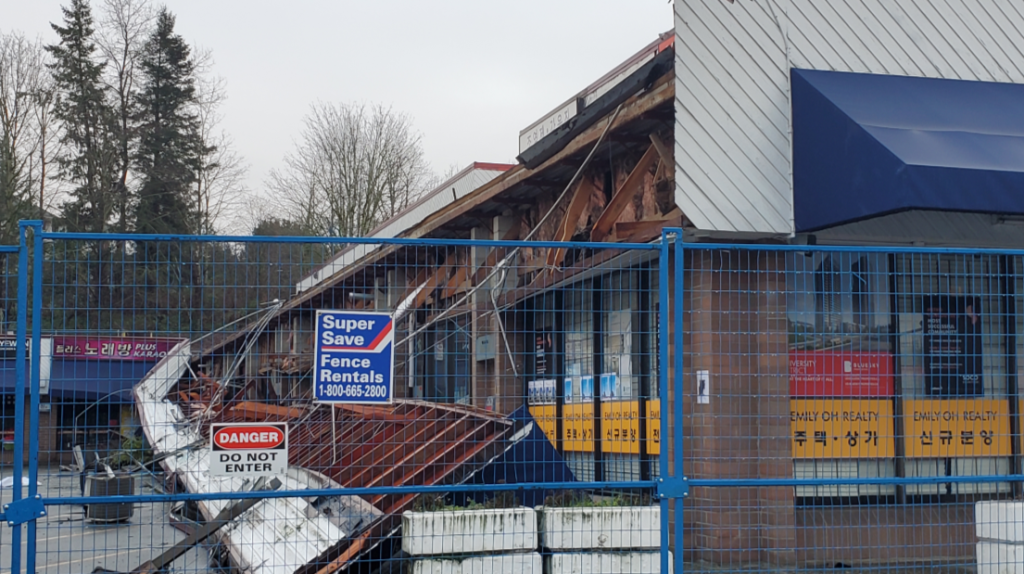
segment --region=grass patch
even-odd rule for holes
[[[579,508],[624,507],[633,506],[648,506],[653,504],[653,498],[648,494],[619,493],[609,496],[595,496],[582,491],[574,490],[556,492],[545,499],[544,503],[546,507]]]

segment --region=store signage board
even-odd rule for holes
[[[391,404],[393,397],[394,345],[393,318],[388,314],[347,311],[319,310],[317,314],[314,375],[314,396],[317,401],[331,403],[366,404]]]
[[[1013,456],[1009,402],[999,399],[917,399],[904,401],[904,442],[905,456],[909,458],[1003,457]]]
[[[892,401],[871,399],[792,399],[790,403],[790,421],[793,459],[806,459],[892,458],[895,454],[894,419]]]
[[[126,338],[76,337],[63,336],[54,338],[54,357],[67,360],[111,360],[134,361],[158,361],[165,357],[180,341],[169,339],[136,339]]]
[[[852,398],[889,397],[894,394],[893,354],[887,352],[831,351],[827,350],[813,351],[790,350],[789,355],[790,392],[793,397],[848,397]]]
[[[53,353],[53,338],[43,337],[40,341],[40,353],[42,358],[40,362],[39,373],[40,378],[39,383],[40,395],[48,395]],[[0,370],[10,369],[12,373],[16,367],[17,347],[17,338],[3,334],[0,338]],[[29,370],[25,373],[31,377],[32,353],[32,341],[29,337],[25,343],[25,347]]]
[[[287,425],[283,423],[213,423],[211,427],[209,475],[216,477],[237,477],[283,475],[288,471],[288,438]]]

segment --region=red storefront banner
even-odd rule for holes
[[[894,395],[894,380],[892,354],[887,352],[815,351],[789,351],[790,379],[790,391],[792,397],[888,397]]]
[[[114,360],[143,361],[160,361],[179,341],[171,339],[94,338],[90,337],[59,337],[54,337],[53,348],[53,358],[58,359],[91,359]]]

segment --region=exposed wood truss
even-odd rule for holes
[[[416,295],[410,309],[417,309],[423,305],[427,299],[448,276],[449,271],[457,259],[456,252],[452,252],[446,257],[445,262],[431,273],[424,286]]]
[[[652,144],[638,162],[622,185],[614,194],[605,209],[596,222],[591,232],[591,241],[603,241],[611,234],[615,221],[626,207],[633,199],[635,193],[649,169],[659,157],[656,146]]]
[[[636,240],[646,240],[660,232],[663,227],[680,227],[682,224],[682,213],[677,207],[669,213],[654,219],[631,222],[615,222],[614,229],[615,236],[618,241],[624,241],[628,242]]]
[[[587,206],[591,196],[595,189],[592,180],[585,177],[574,193],[554,238],[555,241],[567,241],[572,238],[579,220]],[[554,269],[561,265],[567,251],[565,248],[549,249],[547,254],[546,265],[548,269]]]
[[[468,277],[471,266],[471,262],[467,261],[461,265],[457,265],[454,273],[451,278],[447,281],[443,288],[440,298],[445,299],[449,298],[455,295]],[[472,251],[467,251],[467,257],[472,258]]]
[[[649,136],[651,142],[657,151],[663,166],[672,166],[674,163],[672,153],[660,138],[656,134],[652,133]]]

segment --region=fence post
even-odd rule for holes
[[[676,545],[675,573],[679,574],[683,572],[684,525],[683,506],[687,491],[684,464],[683,438],[685,382],[684,361],[684,281],[685,277],[684,240],[682,229],[674,229],[675,243],[674,295],[674,332],[673,343],[675,351],[674,358],[675,368],[674,372],[675,398],[673,405],[675,424],[673,430],[673,444],[675,465],[674,478],[682,483],[677,493],[675,504],[676,527],[675,531]]]
[[[22,229],[31,228],[33,237],[32,270],[32,311],[31,356],[35,358],[31,363],[31,377],[29,439],[29,473],[28,498],[37,497],[39,447],[39,416],[41,367],[42,289],[43,251],[42,221],[35,220],[21,222]],[[36,568],[37,523],[33,520],[28,523],[26,553],[26,574],[35,574]]]
[[[19,224],[19,244],[17,306],[16,339],[15,426],[15,435],[12,465],[13,474],[12,493],[12,505],[22,499],[22,486],[24,451],[24,428],[26,380],[26,368],[27,350],[26,346],[28,299],[28,248],[26,235],[27,230],[26,221]],[[11,573],[17,574],[21,573],[21,525],[8,523],[12,529],[11,550]]]
[[[663,231],[659,257],[659,314],[658,323],[659,347],[658,351],[659,369],[659,415],[660,419],[659,444],[659,483],[663,483],[668,474],[668,450],[667,443],[664,439],[664,431],[668,429],[666,409],[668,405],[668,359],[669,347],[667,333],[669,318],[668,294],[669,290],[669,235]],[[660,572],[669,572],[670,523],[669,518],[669,501],[663,497],[659,497],[661,523]]]

